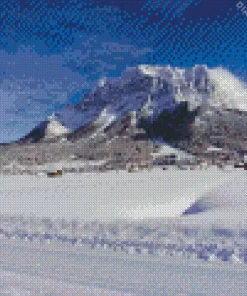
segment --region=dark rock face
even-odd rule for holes
[[[211,145],[239,152],[247,150],[247,112],[227,109],[226,110],[222,110],[209,106],[201,106],[192,111],[188,110],[188,102],[181,102],[177,107],[172,110],[165,109],[153,122],[148,124],[146,123],[140,122],[140,124],[146,131],[150,138],[162,138],[168,143],[192,153],[201,152]]]
[[[45,134],[45,131],[47,127],[48,123],[48,121],[43,121],[45,122],[42,122],[29,133],[24,137],[19,140],[18,143],[36,143],[40,141],[44,138]]]
[[[147,132],[149,136],[158,137],[162,137],[166,140],[171,142],[183,140],[191,138],[192,132],[191,128],[196,116],[199,112],[197,110],[193,111],[188,111],[187,102],[183,102],[178,105],[174,110],[165,110],[160,114],[156,120],[147,127]]]

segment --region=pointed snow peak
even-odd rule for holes
[[[47,138],[51,138],[59,136],[64,134],[68,134],[70,131],[69,129],[64,126],[61,122],[59,122],[55,114],[56,113],[52,113],[52,115],[48,116],[47,120],[48,122],[45,132],[45,137]]]
[[[138,68],[141,73],[149,76],[156,77],[160,76],[160,75],[164,69],[164,67],[158,66],[143,65],[139,65]],[[167,67],[166,69],[168,69]]]
[[[109,124],[116,119],[116,116],[114,114],[110,113],[107,107],[105,107],[100,113],[98,117],[95,122],[95,124],[100,125],[104,125],[104,126]]]
[[[56,117],[55,113],[53,112],[52,114],[47,117],[47,121],[49,122],[53,122],[57,120]]]

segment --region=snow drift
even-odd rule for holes
[[[230,179],[220,186],[218,186],[212,190],[210,190],[197,199],[189,208],[185,210],[184,217],[189,220],[205,221],[205,222],[209,221],[213,222],[217,221],[230,222],[229,225],[235,224],[239,224],[243,223],[246,219],[247,215],[247,185],[245,181],[246,176],[246,171],[242,170],[235,173]]]

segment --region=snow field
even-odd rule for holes
[[[68,174],[58,178],[48,178],[44,176],[0,176],[0,214],[46,217],[71,219],[75,218],[88,221],[97,220],[106,221],[110,221],[118,219],[125,219],[136,220],[146,218],[156,218],[179,217],[192,203],[200,198],[204,194],[228,180],[234,175],[238,176],[242,174],[238,171],[230,172],[226,172],[215,169],[203,171],[185,171],[173,170],[163,171],[160,169],[154,169],[151,171],[147,171],[135,173],[129,173],[125,171],[116,172],[112,171],[104,173],[98,173]]]

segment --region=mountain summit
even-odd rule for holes
[[[71,132],[71,131],[62,124],[54,113],[52,115],[47,117],[47,119],[43,122],[42,122],[28,134],[19,141],[22,143],[33,143],[42,141],[53,141],[64,136],[65,136]]]
[[[135,67],[129,67],[122,73],[121,77],[115,78],[107,78],[101,79],[97,87],[90,93],[85,94],[77,105],[68,105],[61,110],[57,112],[56,116],[49,119],[42,123],[32,131],[23,139],[28,139],[33,138],[35,143],[41,139],[50,140],[72,133],[76,133],[82,135],[85,127],[102,122],[104,128],[113,121],[121,120],[128,112],[135,111],[137,118],[137,123],[140,123],[143,118],[149,122],[149,126],[154,123],[152,127],[154,133],[157,137],[166,135],[161,132],[157,133],[157,121],[159,125],[158,130],[163,129],[170,129],[170,133],[173,133],[173,127],[178,124],[181,130],[178,134],[182,133],[187,134],[187,129],[193,125],[196,129],[207,126],[213,126],[214,120],[219,114],[223,114],[224,121],[226,117],[232,119],[232,114],[228,110],[245,113],[247,110],[247,91],[243,84],[240,80],[227,70],[222,68],[209,68],[205,65],[197,65],[191,68],[180,68],[168,66],[144,65],[140,65]],[[174,119],[174,113],[180,115]],[[180,113],[181,109],[183,114],[181,118]],[[160,117],[165,118],[165,120],[160,120]]]
[[[165,109],[172,109],[182,102],[188,102],[188,107],[190,111],[194,110],[198,107],[207,104],[213,107],[223,109],[237,109],[243,111],[247,111],[247,90],[241,81],[226,69],[220,68],[209,68],[204,65],[197,65],[192,68],[181,68],[166,66],[160,66],[140,65],[136,67],[129,67],[122,73],[121,77],[115,78],[104,78],[104,83],[101,83],[89,94],[84,95],[79,103],[74,106],[68,106],[59,112],[65,126],[72,130],[84,125],[96,118],[105,107],[118,118],[129,111],[137,111],[141,109],[150,98],[153,102],[155,111],[154,118]]]

